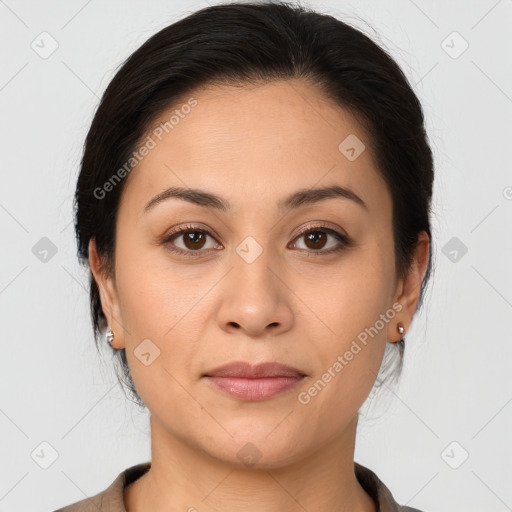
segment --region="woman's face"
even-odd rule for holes
[[[115,281],[99,274],[94,242],[91,242],[91,267],[100,286],[103,308],[116,336],[114,346],[125,349],[135,387],[162,433],[223,460],[241,463],[246,456],[272,467],[302,458],[344,435],[372,388],[381,363],[386,342],[401,339],[395,328],[398,321],[409,327],[425,265],[426,246],[423,251],[423,264],[406,280],[396,279],[392,226],[392,202],[388,188],[376,168],[367,136],[356,119],[327,100],[321,93],[302,81],[284,81],[261,86],[201,88],[159,118],[148,133],[146,154],[131,173],[124,189],[117,219]],[[284,391],[252,398],[221,390],[206,375],[218,366],[237,361],[251,363],[276,362],[296,368],[305,375]],[[170,196],[147,206],[152,199],[172,187],[187,192],[188,199]],[[219,198],[209,202],[191,189]],[[337,186],[338,193],[314,191]],[[176,117],[162,129],[173,113]]]

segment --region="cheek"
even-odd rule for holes
[[[372,326],[391,305],[389,301],[392,294],[392,282],[394,277],[393,262],[388,255],[390,248],[379,251],[375,244],[367,244],[350,253],[345,254],[338,265],[326,268],[324,273],[317,271],[308,280],[307,271],[297,272],[295,277],[294,290],[307,304],[311,311],[311,317],[323,334],[322,337],[333,340],[329,345],[340,349],[346,343],[355,338],[366,328]],[[379,321],[379,327],[386,333]]]
[[[126,355],[132,378],[140,397],[151,411],[165,410],[169,417],[181,417],[184,405],[190,402],[190,396],[183,390],[188,387],[190,365],[197,353],[197,335],[194,330],[202,320],[198,315],[201,310],[194,307],[201,295],[194,287],[189,286],[189,281],[169,273],[163,273],[153,265],[131,266],[127,264],[119,275],[119,292],[121,312],[125,329],[125,341]]]
[[[214,276],[207,277],[201,274],[198,266],[193,270],[171,263],[161,254],[156,254],[154,248],[144,250],[131,247],[125,242],[118,254],[116,277],[122,322],[125,329],[126,356],[131,370],[133,379],[141,389],[147,387],[169,390],[177,383],[172,380],[171,374],[183,383],[186,376],[186,370],[197,357],[198,347],[201,337],[201,326],[204,321],[204,308],[202,299],[219,278]],[[150,352],[151,365],[145,366],[140,355],[144,352]]]
[[[388,324],[394,321],[395,311],[389,302],[393,275],[393,261],[385,256],[388,252],[379,252],[369,245],[345,259],[336,272],[331,272],[329,279],[323,279],[321,288],[316,284],[304,285],[305,281],[301,277],[302,287],[299,296],[308,297],[307,304],[316,315],[307,314],[312,318],[311,324],[310,342],[314,344],[314,349],[318,362],[317,372],[318,384],[311,391],[319,409],[325,403],[325,414],[338,414],[342,410],[355,410],[363,403],[371,389],[379,370],[386,344]],[[313,324],[320,334],[314,335]],[[333,408],[326,406],[331,403]]]
[[[152,337],[159,340],[172,334],[168,332],[192,309],[200,297],[204,278],[194,277],[185,266],[173,264],[166,258],[163,247],[143,247],[131,244],[129,240],[125,240],[119,246],[116,270],[116,279],[118,286],[118,295],[123,321],[129,336],[134,332],[137,336]]]

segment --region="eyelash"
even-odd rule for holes
[[[322,250],[316,251],[312,250],[300,249],[301,251],[305,251],[308,257],[314,257],[336,253],[341,251],[351,245],[351,240],[349,237],[323,225],[316,225],[314,226],[309,226],[301,231],[294,239],[295,240],[299,239],[300,237],[312,232],[323,231],[335,237],[341,244],[334,248],[327,250]],[[163,240],[164,244],[168,245],[168,250],[180,255],[188,257],[199,257],[203,253],[208,251],[202,250],[192,251],[187,251],[179,248],[175,248],[170,245],[170,242],[174,239],[185,233],[192,232],[199,232],[215,238],[208,230],[202,229],[192,225],[187,225],[182,228],[173,232]],[[217,249],[210,249],[209,251],[215,250]]]

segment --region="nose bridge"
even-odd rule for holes
[[[258,235],[258,240],[255,236],[249,235],[240,242],[236,247],[232,256],[234,279],[240,284],[248,285],[252,289],[262,288],[268,292],[270,292],[269,288],[272,284],[271,273],[268,267],[272,264],[269,257],[271,252],[268,242],[269,236]]]
[[[273,250],[266,242],[270,237],[262,234],[260,240],[256,240],[256,236],[249,235],[236,246],[231,254],[230,271],[224,284],[218,320],[224,330],[236,326],[252,336],[260,335],[270,326],[274,329],[285,330],[289,329],[293,322],[293,315],[290,307],[287,303],[285,289],[275,274],[280,265],[277,258],[272,258]]]

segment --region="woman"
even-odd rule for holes
[[[402,361],[405,336],[421,301],[431,268],[430,211],[434,168],[419,101],[396,63],[363,33],[332,17],[288,4],[231,4],[209,6],[161,30],[129,57],[108,86],[88,133],[76,193],[76,229],[80,259],[91,268],[91,307],[96,335],[105,336],[120,360],[124,381],[139,404],[150,411],[152,461],[126,468],[105,491],[59,510],[154,511],[333,511],[382,512],[418,510],[400,506],[375,472],[353,461],[358,413],[386,362],[385,347],[396,347],[396,356]]]

